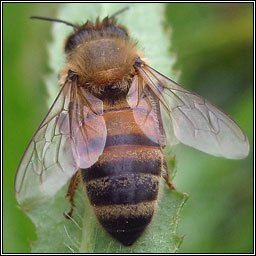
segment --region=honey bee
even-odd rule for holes
[[[61,89],[53,104],[32,138],[19,164],[15,182],[16,200],[22,205],[52,196],[70,181],[67,194],[72,208],[64,216],[71,218],[73,209],[75,192],[81,181],[85,186],[85,190],[99,222],[111,236],[126,246],[132,245],[142,234],[152,219],[159,196],[159,189],[162,178],[171,189],[175,189],[170,179],[163,153],[165,147],[181,143],[213,155],[233,159],[240,159],[248,156],[249,146],[247,137],[233,120],[204,98],[186,89],[149,66],[143,59],[125,27],[117,23],[116,17],[122,10],[110,16],[95,22],[88,21],[80,26],[65,21],[34,16],[34,18],[60,22],[73,27],[74,31],[65,40],[66,65],[60,72]]]

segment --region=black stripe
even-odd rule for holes
[[[135,204],[146,201],[151,201],[157,199],[159,184],[158,178],[154,176],[134,174],[130,174],[112,178],[102,178],[86,184],[87,191],[89,199],[92,205],[100,206],[104,205],[127,204]]]
[[[132,134],[121,134],[117,135],[107,136],[106,143],[105,147],[111,146],[122,145],[139,145],[144,146],[142,145],[148,146],[152,146],[159,147],[159,144],[151,140],[151,139],[144,135]]]
[[[109,234],[111,235],[120,242],[126,246],[129,246],[133,244],[141,235],[151,220],[153,215],[153,211],[152,210],[152,215],[145,216],[141,216],[125,218],[126,217],[121,216],[118,218],[103,220],[105,219],[99,219],[99,221]]]
[[[130,217],[119,216],[118,218],[114,218],[108,219],[110,218],[105,219],[103,218],[99,218],[100,223],[109,231],[113,231],[120,230],[130,231],[142,228],[144,227],[150,222],[153,215],[154,210],[153,210],[151,215],[130,216]],[[126,221],[129,220],[129,222]]]
[[[104,113],[119,112],[127,111],[131,111],[131,108],[129,107],[125,107],[121,108],[114,108],[108,109],[106,110],[105,108]]]
[[[139,174],[143,173],[145,174],[160,175],[161,173],[161,168],[162,164],[160,159],[154,159],[145,161],[132,158],[125,158],[125,159],[118,161],[112,161],[104,162],[104,163],[100,165],[97,163],[90,167],[91,168],[81,170],[83,181],[87,182],[91,180],[108,176],[111,177],[124,174]]]

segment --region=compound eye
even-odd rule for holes
[[[115,26],[111,25],[110,25],[106,27],[105,28],[105,32],[111,35],[123,38],[126,38],[124,39],[128,38],[128,34],[126,30],[120,27]]]
[[[90,33],[88,30],[81,30],[77,32],[69,37],[65,45],[65,49],[64,47],[66,53],[70,52],[73,49],[78,45],[82,43],[84,39],[86,39]]]

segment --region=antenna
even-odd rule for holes
[[[125,7],[116,12],[110,16],[110,19],[116,18],[114,17],[125,11],[129,9],[128,5],[127,7]]]
[[[36,19],[48,21],[55,22],[63,23],[69,26],[72,26],[74,28],[78,27],[77,26],[73,24],[66,21],[61,20],[59,19],[55,19],[46,17],[36,16],[31,16],[30,18],[32,19]]]

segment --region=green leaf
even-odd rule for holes
[[[25,211],[35,225],[38,239],[32,243],[32,253],[66,253],[70,252],[87,253],[118,253],[131,252],[135,253],[164,252],[169,253],[177,251],[183,239],[176,233],[180,210],[186,200],[187,196],[179,192],[171,191],[163,181],[162,182],[158,205],[152,221],[140,239],[132,246],[126,247],[111,238],[98,223],[93,212],[93,210],[87,199],[86,193],[81,186],[76,194],[75,202],[76,206],[72,219],[68,220],[64,218],[63,213],[69,211],[69,203],[65,196],[68,185],[64,186],[54,197],[29,210]],[[167,32],[163,30],[164,4],[112,4],[108,3],[86,4],[74,4],[63,4],[59,11],[58,18],[74,23],[82,23],[89,19],[93,21],[98,17],[102,18],[112,14],[124,7],[129,6],[129,10],[117,16],[118,22],[128,28],[131,37],[138,42],[138,49],[144,52],[152,66],[166,75],[171,76],[171,67],[175,60],[169,56],[169,36]],[[59,90],[59,86],[57,86],[57,74],[64,65],[65,61],[65,57],[63,53],[63,42],[68,34],[72,32],[72,28],[56,22],[53,26],[53,41],[49,46],[49,64],[53,71],[47,78],[47,87],[49,95],[49,105],[52,103]],[[176,162],[172,158],[169,164],[175,168]]]

